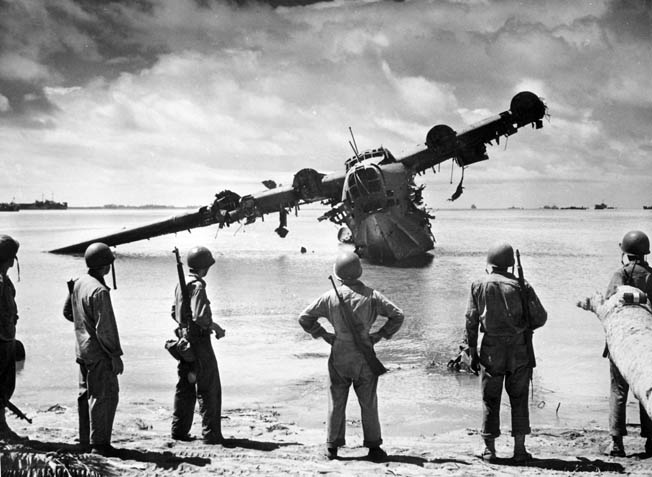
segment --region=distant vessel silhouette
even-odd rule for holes
[[[59,202],[52,200],[37,200],[32,203],[21,203],[17,204],[21,210],[64,210],[68,208],[67,202]]]
[[[0,203],[0,212],[14,212],[19,211],[19,205],[12,201],[13,202],[7,203]]]
[[[595,204],[594,209],[597,210],[610,209],[614,209],[614,207],[608,206],[604,203],[599,203],[601,204]]]

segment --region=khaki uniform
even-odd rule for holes
[[[622,436],[627,435],[626,424],[626,409],[629,386],[614,363],[610,360],[610,415],[609,420],[611,436]],[[616,293],[619,286],[624,285],[634,286],[647,294],[648,300],[652,300],[652,269],[645,261],[636,263],[630,262],[614,272],[607,289],[606,295],[607,299]],[[639,411],[641,427],[641,436],[652,439],[652,421],[642,405],[639,404]],[[608,350],[605,346],[605,356],[608,356]]]
[[[64,316],[74,323],[76,339],[76,360],[80,367],[78,404],[79,422],[79,437],[81,445],[101,446],[110,445],[113,424],[119,398],[119,387],[117,375],[112,371],[112,358],[123,356],[116,322],[108,289],[103,279],[87,274],[75,280],[72,294],[68,296],[64,309]]]
[[[350,329],[346,324],[339,300],[334,291],[329,291],[320,297],[301,313],[299,322],[303,329],[315,338],[321,337],[326,331],[318,322],[319,317],[324,317],[333,325],[335,337],[328,362],[329,376],[329,403],[327,441],[327,447],[336,448],[345,445],[345,412],[350,386],[353,385],[360,405],[364,438],[364,446],[371,448],[380,446],[382,442],[377,403],[377,389],[378,377],[371,370],[361,351],[355,345]],[[379,315],[385,316],[388,320],[378,332],[382,337],[389,339],[398,331],[404,320],[403,312],[380,293],[358,281],[352,284],[340,286],[339,292],[345,302],[352,310],[362,338],[369,340],[369,331]]]
[[[202,436],[205,441],[216,442],[222,440],[221,423],[222,393],[218,366],[211,342],[211,332],[213,324],[211,307],[206,292],[206,284],[204,280],[196,275],[191,274],[185,279],[190,299],[190,309],[192,313],[189,321],[189,337],[195,357],[195,363],[178,362],[178,380],[175,392],[173,418],[171,432],[172,436],[179,438],[188,435],[192,425],[195,403],[199,400],[199,407],[202,418]],[[183,297],[178,284],[175,291],[175,300],[172,308],[173,316],[177,322],[181,324],[181,317]],[[189,383],[188,378],[189,371],[195,371],[197,375],[196,383]]]
[[[0,404],[0,431],[7,429],[4,404],[2,402],[10,400],[15,389],[16,364],[15,357],[15,345],[16,323],[18,319],[17,306],[15,300],[16,291],[12,282],[8,276],[0,274],[0,396],[1,400]]]
[[[503,383],[510,399],[512,418],[512,435],[524,435],[530,433],[528,402],[528,390],[532,369],[528,363],[527,347],[524,333],[528,328],[524,315],[518,281],[513,274],[494,270],[481,279],[473,282],[466,313],[466,339],[471,349],[477,349],[479,330],[484,333],[479,355],[481,367],[481,388],[483,404],[483,420],[481,434],[484,439],[500,436],[500,406]],[[529,329],[533,330],[545,324],[548,316],[533,289],[526,283],[529,300],[530,324]]]

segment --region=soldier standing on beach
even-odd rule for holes
[[[7,235],[0,235],[0,440],[7,441],[21,441],[27,438],[18,435],[7,425],[5,414],[5,403],[10,400],[15,389],[16,371],[16,324],[18,320],[17,306],[15,300],[16,291],[12,282],[7,274],[8,270],[14,265],[19,247],[19,242]]]
[[[210,303],[207,297],[205,277],[215,261],[210,251],[205,247],[199,246],[191,249],[186,257],[190,275],[185,281],[190,301],[189,308],[190,317],[183,317],[183,294],[179,284],[175,290],[175,300],[172,307],[172,316],[180,325],[184,322],[188,324],[187,336],[194,354],[195,361],[191,363],[181,360],[178,364],[178,381],[176,386],[171,434],[173,439],[183,441],[193,440],[189,433],[192,425],[195,404],[198,399],[202,421],[202,437],[205,444],[223,444],[224,440],[221,429],[222,394],[220,377],[217,363],[210,338],[213,330],[217,339],[224,337],[226,332],[212,319]]]
[[[624,265],[614,272],[608,286],[605,299],[608,299],[616,293],[619,286],[628,285],[639,289],[647,294],[648,300],[652,300],[652,269],[645,260],[645,256],[650,253],[650,242],[648,236],[641,231],[630,231],[624,236],[620,245],[622,253],[622,258],[627,257],[627,261]],[[623,441],[623,436],[627,435],[626,424],[626,409],[629,386],[610,357],[610,412],[609,421],[612,444],[610,455],[620,457],[626,457]],[[646,456],[652,456],[652,421],[643,406],[639,404],[640,412],[641,436],[646,437],[645,452]],[[603,356],[608,358],[609,354],[606,344]]]
[[[382,338],[389,339],[398,331],[404,320],[403,312],[383,295],[363,284],[359,279],[362,273],[361,261],[356,254],[349,252],[338,256],[334,265],[334,275],[343,285],[322,295],[301,313],[299,322],[303,329],[315,338],[322,338],[333,347],[328,361],[329,379],[329,404],[326,455],[329,459],[336,459],[339,447],[344,445],[346,424],[345,413],[349,389],[352,383],[360,405],[365,447],[369,448],[368,457],[374,461],[382,461],[388,456],[381,447],[382,441],[377,402],[377,392],[378,374],[371,367],[358,342],[365,344],[370,348]],[[369,333],[379,314],[388,318],[387,322],[377,332]],[[320,317],[326,318],[334,328],[334,333],[327,332],[318,322]],[[347,315],[352,318],[353,324],[348,323]]]
[[[119,397],[119,387],[117,375],[123,372],[122,352],[119,336],[108,287],[105,282],[104,278],[112,268],[115,257],[107,245],[98,242],[87,246],[84,257],[88,270],[87,274],[69,283],[69,294],[64,307],[64,317],[73,322],[76,336],[76,359],[80,368],[78,406],[79,422],[79,439],[82,449],[90,447],[92,453],[108,456],[117,454],[117,450],[111,446],[111,434]]]
[[[524,281],[525,291],[520,288],[518,278],[507,270],[515,264],[513,248],[507,243],[499,243],[488,249],[487,264],[490,268],[485,277],[472,283],[466,315],[466,339],[472,355],[472,367],[476,372],[480,367],[483,408],[483,419],[481,433],[486,445],[481,457],[489,462],[496,461],[495,440],[500,434],[500,406],[503,383],[510,399],[512,422],[512,434],[514,438],[514,461],[523,463],[532,457],[525,449],[525,435],[530,433],[528,401],[528,391],[534,359],[526,334],[543,325],[547,319],[547,314],[531,286]],[[484,333],[479,356],[477,348],[479,330]],[[527,294],[527,299],[523,300],[523,293]],[[526,310],[523,305],[524,301],[528,305]]]

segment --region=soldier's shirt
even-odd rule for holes
[[[513,274],[494,271],[481,279],[472,283],[466,314],[466,325],[467,341],[470,347],[476,347],[479,328],[486,336],[503,337],[514,336],[524,332],[528,327],[524,316],[522,302],[518,280]],[[533,288],[526,282],[529,304],[530,326],[532,330],[544,325],[547,319],[547,314]]]
[[[338,290],[344,301],[352,311],[362,337],[366,337],[379,315],[387,317],[387,321],[378,331],[384,338],[388,339],[396,333],[404,321],[404,315],[401,309],[379,292],[365,285],[360,280],[352,284],[340,286]],[[304,330],[316,338],[322,335],[326,331],[318,322],[319,317],[324,317],[332,324],[338,341],[353,343],[354,339],[346,323],[339,300],[333,289],[318,298],[301,313],[299,321]]]

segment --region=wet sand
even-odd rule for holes
[[[47,409],[29,410],[34,423],[29,425],[13,418],[8,419],[14,429],[31,439],[26,443],[5,445],[2,456],[2,475],[56,475],[38,473],[47,468],[66,476],[64,469],[72,475],[141,476],[152,475],[387,475],[415,476],[426,475],[517,475],[524,476],[581,474],[586,475],[651,475],[652,459],[642,458],[644,440],[638,436],[638,429],[633,425],[625,442],[628,458],[614,458],[606,455],[610,439],[605,428],[579,428],[575,429],[551,427],[534,428],[527,441],[528,448],[535,458],[527,464],[516,465],[511,461],[512,441],[507,429],[497,441],[499,462],[489,465],[477,456],[481,450],[481,440],[475,429],[466,428],[438,434],[397,437],[386,434],[384,448],[390,456],[385,463],[374,463],[366,460],[366,449],[360,446],[362,439],[358,418],[353,418],[348,421],[347,438],[348,445],[340,450],[340,459],[329,461],[323,455],[324,428],[302,428],[274,407],[239,408],[225,409],[223,413],[224,436],[230,440],[224,445],[206,445],[200,440],[189,442],[176,442],[168,438],[171,409],[160,405],[152,398],[120,403],[116,420],[113,443],[120,450],[118,456],[106,458],[81,452],[74,443],[77,435],[77,416],[75,408],[55,405]],[[198,414],[191,433],[198,437],[200,430]],[[29,473],[9,474],[11,470],[19,471],[20,466]]]

